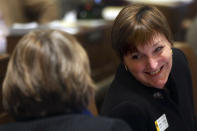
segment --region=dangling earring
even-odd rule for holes
[[[125,66],[125,70],[128,71],[128,69],[126,65],[123,66]]]

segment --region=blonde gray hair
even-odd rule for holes
[[[18,119],[33,118],[41,117],[51,115],[73,112],[80,112],[88,106],[90,99],[94,94],[94,85],[92,80],[90,76],[90,70],[88,57],[85,51],[82,47],[77,41],[74,37],[64,32],[56,30],[37,30],[31,32],[27,34],[20,40],[15,49],[13,53],[9,62],[7,73],[3,85],[3,105],[6,110],[13,116]]]

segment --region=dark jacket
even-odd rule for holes
[[[25,121],[16,122],[4,125],[0,125],[0,131],[131,131],[128,125],[122,121],[118,120],[111,119],[107,118],[100,117],[96,117],[84,115],[74,114],[70,114],[72,115],[65,115],[53,117],[46,118],[37,120]]]
[[[120,64],[115,77],[110,88],[109,89],[104,101],[101,112],[101,114],[107,116],[116,118],[120,118],[124,120],[131,126],[133,130],[140,131],[156,131],[156,127],[155,123],[164,113],[168,124],[168,128],[164,131],[197,131],[195,125],[194,109],[193,104],[192,87],[192,83],[189,68],[186,59],[184,55],[181,51],[177,49],[173,49],[173,62],[172,69],[167,82],[164,89],[159,89],[151,87],[147,87],[139,82],[132,76],[130,72],[126,71],[123,65],[124,64]]]

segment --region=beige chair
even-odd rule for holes
[[[183,51],[187,58],[191,72],[193,84],[193,93],[194,101],[195,111],[196,117],[197,115],[197,56],[196,56],[194,51],[189,44],[180,42],[175,42],[174,45],[174,47],[178,48]]]

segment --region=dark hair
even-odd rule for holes
[[[94,85],[90,76],[90,70],[88,57],[85,51],[77,41],[74,37],[64,32],[56,30],[36,30],[38,31],[33,31],[27,34],[20,40],[15,49],[13,53],[9,62],[7,73],[3,85],[3,105],[7,112],[17,119],[25,119],[41,117],[59,114],[63,113],[76,112],[80,112],[88,106],[90,99],[93,95]]]
[[[154,35],[158,33],[164,35],[171,44],[172,44],[172,40],[171,31],[169,27],[168,23],[164,15],[155,7],[147,5],[135,4],[131,5],[129,5],[125,7],[121,10],[119,14],[116,18],[113,25],[112,30],[111,36],[112,38],[112,46],[116,51],[122,60],[123,56],[129,52],[131,52],[136,49],[136,48],[139,44],[143,45],[147,43],[152,40]]]

